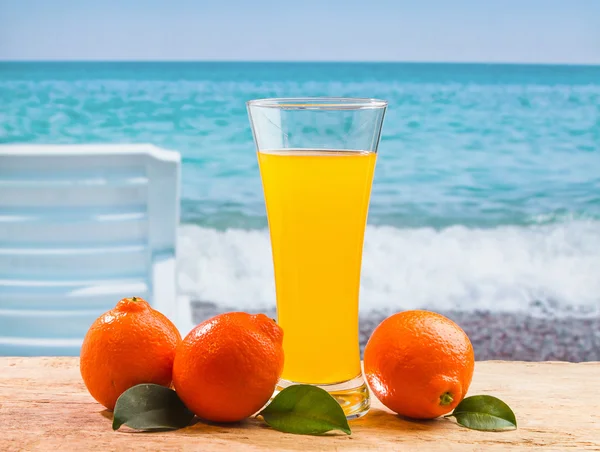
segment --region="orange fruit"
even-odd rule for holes
[[[366,378],[372,391],[383,404],[396,413],[407,417],[419,419],[431,419],[452,411],[465,396],[471,383],[474,367],[474,353],[472,345],[467,335],[456,323],[437,313],[421,310],[413,310],[395,314],[384,320],[373,332],[364,350],[364,368]]]
[[[92,324],[84,339],[80,354],[80,369],[83,380],[90,394],[100,403],[110,410],[113,410],[118,397],[130,387],[143,383],[152,383],[170,387],[172,381],[172,368],[177,346],[181,341],[181,335],[173,323],[161,313],[155,310],[142,298],[134,297],[121,299],[115,307],[102,315]]]
[[[177,348],[173,371],[173,381],[176,392],[187,407],[199,417],[213,422],[236,422],[254,414],[265,405],[272,395],[283,370],[284,357],[282,345],[283,331],[273,320],[263,314],[253,315],[241,312],[232,312],[216,316],[198,325],[191,331]]]

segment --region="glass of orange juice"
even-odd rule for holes
[[[294,99],[262,99],[248,102],[248,109],[257,151],[267,211],[275,276],[278,322],[284,332],[285,365],[279,389],[298,383],[318,385],[334,396],[350,419],[364,415],[370,407],[369,393],[362,375],[360,359],[358,318],[360,277],[364,235],[377,152],[387,102],[373,99],[329,98],[298,98]]]

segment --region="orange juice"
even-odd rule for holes
[[[278,323],[283,328],[285,361],[283,378],[297,383],[326,384],[348,381],[360,375],[358,324],[358,303],[363,242],[376,156],[374,152],[314,150],[259,151],[258,158],[265,196],[273,255],[276,286]]]

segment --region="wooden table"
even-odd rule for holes
[[[285,434],[266,428],[260,419],[249,419],[238,425],[209,425],[199,422],[183,430],[163,433],[140,433],[125,429],[115,432],[111,428],[111,415],[88,395],[80,377],[77,358],[5,358],[0,358],[0,451],[133,451],[142,450],[181,451],[300,450],[304,451],[321,450],[491,451],[522,450],[600,450],[600,363],[571,364],[561,363],[478,362],[470,394],[490,394],[505,400],[515,411],[519,425],[518,431],[496,433],[468,430],[447,419],[419,422],[406,420],[392,414],[376,400],[366,417],[351,423],[353,434],[318,437]]]

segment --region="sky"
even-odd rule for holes
[[[268,61],[396,61],[600,64],[600,0],[281,0],[0,0],[0,60],[87,60]]]

